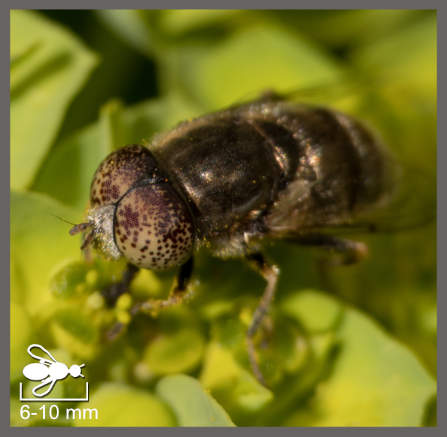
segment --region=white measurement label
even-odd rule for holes
[[[98,410],[95,408],[72,408],[60,407],[56,404],[45,404],[38,408],[33,409],[30,405],[24,404],[20,410],[20,417],[24,420],[28,420],[37,416],[43,420],[47,419],[54,420],[58,419],[75,420],[98,420]]]

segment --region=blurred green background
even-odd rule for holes
[[[95,257],[89,264],[82,259],[79,238],[68,236],[69,225],[58,217],[78,224],[84,217],[92,175],[103,158],[112,150],[126,144],[145,141],[181,121],[253,97],[267,89],[301,92],[301,98],[342,109],[374,127],[399,160],[422,172],[425,184],[414,192],[423,208],[430,208],[436,182],[436,12],[403,10],[275,11],[204,10],[118,11],[11,11],[11,426],[214,426],[415,426],[436,424],[436,223],[407,232],[358,236],[370,246],[370,258],[356,266],[334,268],[324,277],[317,267],[318,251],[280,244],[269,247],[269,254],[281,267],[279,290],[272,310],[273,332],[260,352],[260,361],[270,389],[260,386],[251,374],[243,337],[265,283],[240,261],[211,259],[206,252],[197,254],[194,301],[153,317],[141,316],[130,322],[126,333],[114,342],[105,342],[102,333],[117,320],[129,323],[128,310],[131,300],[166,296],[175,272],[157,274],[147,271],[140,273],[128,294],[122,296],[115,308],[106,308],[99,290],[119,277],[124,263],[111,263]],[[67,365],[87,363],[83,371],[92,389],[88,408],[98,408],[99,420],[21,418],[18,391],[23,366],[31,361],[25,350],[32,342],[42,344]],[[56,385],[57,396],[77,397],[84,384],[70,377]]]

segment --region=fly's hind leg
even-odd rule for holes
[[[272,264],[269,264],[261,253],[257,252],[252,254],[246,255],[246,258],[249,263],[267,282],[267,284],[258,306],[255,311],[251,322],[246,334],[246,339],[247,349],[251,367],[254,374],[258,381],[265,386],[266,384],[258,363],[257,356],[254,344],[254,337],[269,310],[271,303],[273,300],[277,286],[277,282],[279,275],[279,271],[278,267]]]
[[[354,264],[365,258],[368,253],[368,248],[364,243],[336,237],[328,235],[312,234],[306,236],[302,236],[295,239],[292,241],[298,244],[326,248],[340,255],[340,257],[332,259],[330,263],[332,265],[349,265]]]
[[[324,248],[333,253],[323,255],[318,258],[317,263],[318,272],[322,283],[322,287],[329,291],[336,291],[337,288],[330,275],[330,268],[334,266],[343,265],[352,265],[360,261],[366,257],[368,253],[368,248],[364,243],[340,238],[328,235],[313,234],[289,240],[300,245],[304,245]],[[337,256],[333,256],[334,252]]]
[[[187,287],[189,285],[193,270],[193,256],[188,261],[181,266],[169,295],[166,299],[150,299],[146,301],[136,303],[130,310],[131,317],[133,317],[140,312],[149,313],[156,313],[161,309],[177,305],[188,299],[192,296],[193,291]],[[123,331],[124,325],[118,321],[110,330],[107,334],[108,339],[112,340],[118,336]]]

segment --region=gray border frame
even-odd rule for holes
[[[305,432],[314,435],[356,433],[390,432],[421,433],[433,435],[446,434],[447,429],[441,408],[445,406],[442,389],[444,382],[444,376],[439,371],[438,378],[438,426],[433,428],[289,428],[282,427],[266,428],[235,428],[231,429],[215,428],[211,429],[207,428],[71,428],[9,428],[9,404],[10,400],[9,381],[9,360],[3,358],[0,362],[3,377],[0,383],[1,427],[3,435],[31,433],[43,436],[79,432],[94,436],[130,432],[142,435],[194,435],[212,432],[216,435],[223,435],[227,433],[235,433],[241,435],[270,435],[272,431],[286,435]],[[213,4],[214,8],[231,9],[438,9],[438,54],[440,41],[444,40],[443,15],[443,5],[441,0],[377,0],[373,2],[361,2],[353,0],[340,0],[335,4],[329,0],[276,0],[275,2],[267,0],[228,0],[219,4]],[[141,0],[129,0],[125,3],[117,0],[88,0],[78,0],[73,7],[62,5],[58,0],[46,0],[37,2],[30,0],[13,1],[2,2],[0,18],[3,50],[9,55],[9,9],[100,9],[104,8],[127,9],[197,9],[211,9],[210,1],[194,0],[186,3],[179,0],[169,1],[151,0],[150,2]],[[438,275],[437,279],[438,299],[438,311],[445,306],[447,296],[442,292],[446,279],[439,262],[445,259],[445,247],[442,243],[445,238],[445,233],[440,223],[445,222],[446,213],[439,194],[443,186],[447,184],[447,176],[441,171],[447,152],[445,148],[439,147],[437,156],[438,178],[438,222],[437,234],[438,242],[437,255]],[[1,239],[2,255],[1,271],[4,284],[9,284],[9,214],[1,214]],[[9,62],[5,59],[4,66],[1,70],[2,78],[1,96],[2,108],[2,132],[9,134]],[[1,150],[2,159],[0,160],[1,196],[9,204],[9,140],[6,144]],[[4,348],[9,351],[9,288],[7,293],[5,289],[1,295],[3,316],[0,320],[1,335],[4,339]],[[446,368],[445,348],[441,348],[440,335],[445,333],[446,322],[438,316],[438,369]],[[446,123],[438,123],[438,142],[446,138]],[[443,59],[438,57],[438,77],[445,77],[446,71]],[[439,102],[439,98],[444,89],[438,87],[438,114],[444,112]]]

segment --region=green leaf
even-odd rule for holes
[[[216,342],[211,342],[208,347],[200,380],[204,387],[209,390],[225,405],[247,412],[254,412],[258,411],[269,403],[273,397],[273,393],[268,389],[262,386],[251,373],[239,365],[235,360],[230,350],[223,347]]]
[[[53,322],[51,326],[54,340],[61,348],[83,358],[91,358],[97,349],[96,341],[98,340],[99,334],[91,319],[73,304],[66,308],[58,308],[56,313],[52,318]]]
[[[333,300],[327,299],[322,299],[320,295],[307,290],[303,290],[298,293],[291,296],[281,305],[284,314],[293,317],[298,321],[305,326],[308,331],[312,333],[324,332],[333,328],[342,315],[343,309],[342,305]]]
[[[430,93],[429,97],[434,98],[436,91],[436,64],[437,60],[436,53],[436,15],[433,13],[420,20],[385,38],[379,39],[370,44],[358,49],[353,56],[355,64],[364,71],[371,72],[375,75],[385,75],[399,85],[406,84],[411,84],[412,88],[417,87],[419,92]]]
[[[29,362],[27,353],[26,355],[26,350],[30,343],[30,339],[32,331],[32,325],[29,317],[21,306],[17,304],[11,303],[10,312],[11,316],[10,325],[10,381],[16,381],[23,377],[22,370],[24,366]]]
[[[96,57],[79,42],[73,35],[34,12],[19,10],[12,10],[10,15],[11,35],[11,58],[14,62],[11,68],[11,188],[16,189],[24,189],[29,187],[54,140],[69,104],[83,84],[96,63]]]
[[[65,299],[72,297],[79,291],[83,291],[84,286],[87,277],[88,267],[83,261],[74,261],[68,263],[60,268],[53,276],[50,283],[50,291],[56,296]]]
[[[101,144],[102,139],[98,125],[94,125],[84,129],[61,143],[49,156],[43,165],[32,187],[33,191],[45,193],[63,203],[74,207],[81,211],[88,205],[90,186],[94,174],[99,164],[106,154]]]
[[[172,335],[162,335],[156,338],[150,343],[145,352],[143,358],[150,370],[156,374],[163,375],[175,373],[186,372],[192,369],[198,365],[202,357],[204,348],[204,339],[198,330],[190,329],[184,329]]]
[[[292,29],[304,34],[313,40],[320,42],[327,46],[340,48],[357,47],[390,35],[412,22],[417,20],[431,11],[411,10],[404,10],[330,10],[270,11],[281,23],[286,24]]]
[[[100,125],[102,144],[102,150],[107,154],[126,144],[126,134],[122,119],[122,114],[123,108],[121,102],[113,99],[101,108]]]
[[[227,38],[211,46],[205,45],[182,45],[170,50],[162,60],[167,73],[163,75],[165,89],[181,89],[187,95],[191,95],[208,109],[218,109],[242,100],[256,97],[265,90],[289,91],[323,82],[335,81],[341,73],[341,69],[334,60],[307,41],[290,32],[268,23],[240,28]]]
[[[154,51],[154,40],[152,42],[151,27],[146,25],[146,24],[142,18],[142,11],[134,10],[100,10],[96,12],[103,22],[116,32],[116,34],[120,36],[131,45],[145,54],[150,54],[153,49]]]
[[[174,375],[165,377],[157,384],[156,389],[157,394],[169,404],[173,410],[180,426],[232,426],[234,425],[228,415],[218,403],[208,394],[204,390],[198,381],[186,375]]]
[[[426,405],[435,392],[436,385],[433,379],[409,350],[388,336],[377,324],[361,313],[347,306],[343,317],[335,332],[340,343],[340,351],[335,360],[333,369],[327,379],[319,384],[317,392],[305,408],[299,410],[283,424],[287,426],[416,426],[421,425]],[[292,314],[291,308],[301,308],[294,314],[301,323],[303,314],[313,314],[315,318],[324,318],[327,311],[319,314],[319,308],[340,307],[336,301],[322,294],[308,291],[298,293],[284,301],[282,307]]]
[[[173,10],[164,10],[159,19],[162,30],[168,34],[176,36],[184,34],[188,32],[214,29],[220,25],[229,26],[234,26],[241,22],[240,17],[246,11],[240,10],[231,10],[227,9],[223,10],[200,10],[194,9],[182,10],[177,9]]]
[[[80,260],[79,239],[68,235],[69,225],[58,218],[59,217],[75,222],[78,215],[71,209],[63,206],[47,196],[33,193],[12,193],[11,195],[10,209],[11,213],[11,261],[13,272],[11,287],[11,301],[20,303],[30,316],[37,315],[42,317],[51,311],[54,298],[50,290],[50,281],[54,273],[69,260]]]
[[[380,127],[381,134],[398,157],[401,162],[415,162],[418,169],[422,169],[434,176],[436,169],[436,116],[437,82],[437,47],[436,14],[428,15],[386,38],[380,39],[353,52],[352,57],[355,68],[366,77],[379,77],[385,85],[365,101],[363,110],[374,125]],[[421,143],[424,144],[423,160],[421,158]]]
[[[163,426],[175,426],[175,422],[171,412],[167,406],[159,399],[149,392],[122,384],[114,383],[107,383],[100,386],[91,396],[88,405],[80,404],[80,407],[95,408],[98,410],[98,419],[93,418],[91,419],[76,418],[74,422],[75,426],[139,427],[152,426],[150,427]]]

